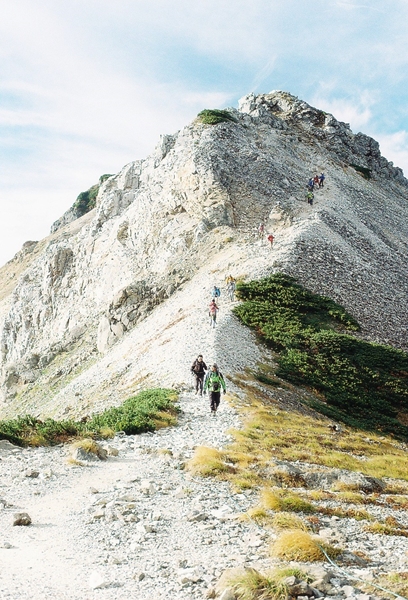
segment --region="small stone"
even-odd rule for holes
[[[27,470],[24,474],[25,477],[30,478],[38,478],[40,473],[38,472],[40,471],[32,470]]]
[[[110,445],[108,445],[106,449],[108,456],[118,456],[119,454],[119,450],[116,448]]]
[[[32,522],[31,517],[27,514],[29,513],[14,513],[13,518],[13,526],[29,526]]]
[[[0,542],[0,547],[6,549],[11,549],[13,546],[9,542],[5,541],[1,543]]]
[[[135,579],[137,581],[142,581],[146,576],[144,572],[138,572],[133,575],[133,579]]]
[[[175,489],[174,496],[177,499],[182,499],[187,497],[187,495],[184,489],[185,488],[179,487]]]
[[[355,588],[352,586],[350,585],[346,585],[341,588],[342,589],[345,596],[348,597],[353,595],[355,591]]]
[[[94,494],[98,494],[99,492],[99,490],[95,489],[97,488],[91,487],[89,489],[89,493]]]
[[[216,596],[216,592],[215,588],[211,586],[211,587],[208,588],[205,594],[205,597],[209,599],[214,599]]]
[[[208,517],[205,513],[197,511],[193,511],[187,515],[187,521],[192,522],[199,522],[204,521],[208,519]]]
[[[219,600],[235,600],[235,595],[232,589],[230,588],[226,588],[221,594],[219,598]]]
[[[94,590],[96,589],[100,589],[106,587],[107,583],[107,582],[104,577],[100,572],[96,571],[92,572],[89,578],[89,587]]]
[[[142,480],[141,483],[141,491],[146,495],[152,495],[155,493],[156,489],[153,483],[149,480]]]

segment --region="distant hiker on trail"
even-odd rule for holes
[[[319,187],[320,181],[320,179],[318,175],[316,174],[314,178],[313,179],[314,187]]]
[[[309,191],[313,191],[314,187],[314,182],[312,178],[310,178],[308,184],[307,188],[308,188]]]
[[[191,371],[195,378],[195,384],[196,396],[199,392],[201,396],[203,393],[203,385],[205,373],[206,369],[207,371],[207,367],[203,359],[203,355],[198,355],[197,359],[193,363],[191,367]]]
[[[220,289],[215,285],[214,284],[212,291],[212,298],[214,299],[220,297],[221,293]]]
[[[209,309],[210,323],[210,327],[212,326],[214,329],[216,325],[216,319],[219,309],[215,301],[215,299],[213,299],[210,304]]]
[[[323,188],[324,184],[325,177],[324,173],[321,173],[320,177],[319,178],[319,188]]]
[[[229,275],[226,280],[227,284],[227,291],[229,298],[231,302],[234,301],[235,296],[236,282],[234,278],[230,275]]]
[[[307,201],[309,205],[313,205],[314,196],[313,192],[309,191],[311,192],[308,192],[307,197]]]
[[[265,231],[265,226],[263,222],[262,221],[259,225],[258,230],[258,236],[261,240],[263,238]]]
[[[270,243],[271,247],[272,248],[274,240],[274,236],[271,234],[269,234],[267,238],[268,242]]]
[[[204,386],[204,395],[208,391],[209,393],[211,414],[215,417],[218,408],[220,403],[220,398],[221,390],[222,388],[224,395],[226,392],[226,387],[224,379],[222,374],[219,370],[217,364],[213,364],[207,374],[205,379]]]

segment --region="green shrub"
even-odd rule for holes
[[[0,439],[5,439],[18,446],[39,445],[51,445],[63,442],[79,437],[104,437],[104,433],[108,428],[111,432],[124,431],[127,435],[156,430],[160,427],[174,423],[174,416],[177,412],[174,403],[176,399],[176,395],[174,391],[167,389],[153,389],[144,391],[125,401],[121,406],[108,409],[102,413],[94,415],[88,422],[66,420],[61,422],[50,418],[43,421],[30,415],[6,421],[0,421]]]
[[[91,210],[96,207],[96,200],[100,187],[105,180],[113,175],[108,174],[100,175],[99,183],[92,186],[87,190],[79,194],[73,206],[74,210],[75,210],[78,217],[82,216]]]
[[[278,353],[278,368],[276,375],[295,384],[306,384],[324,396],[324,401],[315,400],[312,404],[314,408],[334,419],[343,421],[351,426],[391,433],[404,438],[408,438],[408,427],[399,421],[398,415],[408,411],[408,354],[388,346],[365,342],[348,333],[359,329],[358,323],[345,309],[330,299],[313,294],[296,283],[294,279],[280,273],[261,280],[237,285],[236,296],[244,302],[233,310],[243,323],[255,329],[262,338]]]
[[[225,110],[213,109],[204,109],[197,115],[198,119],[204,124],[213,125],[223,122],[227,122],[229,121],[236,122],[236,118],[232,114]]]

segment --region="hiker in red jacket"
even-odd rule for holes
[[[219,309],[215,301],[215,299],[213,299],[210,304],[209,306],[210,326],[211,328],[211,325],[214,329],[216,325],[216,320],[217,314]]]
[[[271,234],[269,234],[267,238],[268,242],[270,242],[271,248],[272,248],[274,240],[274,236]]]

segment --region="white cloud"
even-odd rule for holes
[[[337,120],[349,123],[353,131],[357,132],[368,125],[373,116],[372,109],[374,102],[372,94],[366,91],[354,99],[342,98],[328,98],[321,92],[314,95],[311,101],[313,105],[334,115]]]
[[[404,130],[388,135],[380,134],[375,137],[380,143],[381,154],[394,163],[394,165],[403,169],[405,176],[408,176],[408,132]]]

